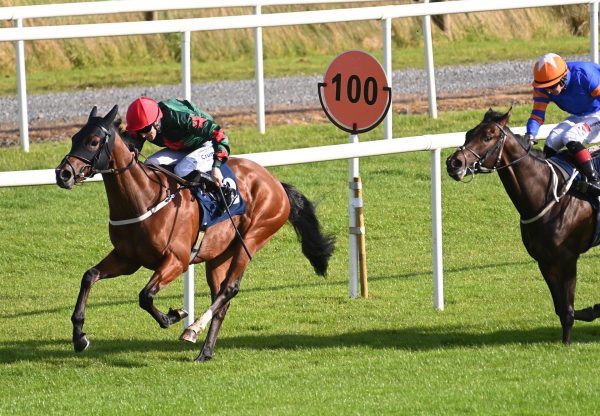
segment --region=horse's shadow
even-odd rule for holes
[[[352,348],[389,349],[412,351],[426,351],[442,349],[475,348],[494,346],[551,344],[560,345],[560,328],[554,326],[520,330],[501,330],[482,333],[472,333],[458,327],[428,328],[416,327],[394,330],[373,330],[321,336],[315,335],[284,334],[267,336],[257,335],[224,337],[220,342],[221,349],[242,349],[260,351],[284,350],[295,351],[305,349]],[[77,366],[87,366],[99,361],[118,367],[146,367],[148,361],[123,358],[122,354],[135,353],[141,355],[154,352],[167,353],[195,352],[196,347],[176,340],[109,340],[93,339],[90,348],[82,354],[76,354],[71,350],[70,339],[45,341],[33,340],[0,343],[0,364],[7,364],[25,361],[35,362],[70,361]],[[596,343],[600,342],[600,326],[580,326],[574,340],[574,344]],[[189,361],[188,355],[170,359],[177,361]]]

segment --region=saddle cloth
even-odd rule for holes
[[[201,228],[204,230],[229,218],[227,212],[222,206],[222,202],[215,199],[215,196],[205,192],[198,188],[195,188],[195,195],[202,209],[203,214]],[[246,206],[244,201],[237,189],[237,181],[235,173],[225,164],[220,167],[224,178],[223,184],[234,190],[234,197],[229,210],[232,216],[240,215],[246,212]]]
[[[572,157],[566,152],[562,152],[548,159],[562,174],[566,181],[577,171],[577,175],[574,181],[584,181],[586,180],[585,176],[576,170],[575,166],[571,163]],[[576,194],[590,203],[593,209],[595,217],[595,221],[594,230],[591,243],[587,250],[600,244],[600,203],[598,197],[589,196],[578,192]],[[597,172],[600,172],[600,148],[595,146],[590,149],[593,159],[592,158],[593,164]]]
[[[214,196],[195,187],[194,194],[202,210],[202,215],[199,233],[190,254],[190,264],[199,254],[201,249],[204,236],[208,228],[229,218],[228,214],[222,206],[222,202],[216,200]],[[224,184],[234,190],[234,196],[231,204],[229,210],[232,217],[238,215],[244,214],[246,210],[246,206],[242,197],[238,191],[235,173],[226,165],[222,165],[220,168],[224,178]]]

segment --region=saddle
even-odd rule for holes
[[[187,179],[189,185],[186,185],[207,195],[218,204],[223,212],[231,207],[236,197],[238,196],[237,189],[233,188],[227,181],[222,187],[218,187],[214,182],[211,176],[204,172],[195,171],[192,178]]]
[[[150,168],[160,171],[175,179],[186,188],[190,188],[193,194],[197,200],[202,210],[202,220],[201,229],[205,230],[212,225],[216,224],[232,216],[244,214],[246,207],[245,202],[237,189],[237,181],[235,173],[226,164],[221,166],[221,171],[224,178],[224,186],[220,188],[216,186],[210,175],[206,173],[197,171],[192,178],[181,178],[173,173],[173,166],[165,165],[145,165]]]
[[[600,194],[600,189],[588,182],[586,177],[578,171],[573,161],[573,157],[566,150],[546,159],[555,166],[567,182],[573,179],[570,191],[578,194],[593,203],[593,205],[597,205]],[[592,157],[593,164],[596,171],[600,171],[600,146],[593,146],[588,148]]]
[[[593,236],[588,249],[600,245],[600,199],[597,193],[592,190],[584,175],[577,171],[572,162],[572,157],[566,152],[562,152],[547,159],[563,176],[568,183],[573,179],[571,187],[568,192],[576,195],[590,203],[594,211],[593,216],[595,220]],[[597,171],[600,166],[600,146],[594,146],[589,148],[593,163]],[[575,178],[571,178],[575,175]]]

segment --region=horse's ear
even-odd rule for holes
[[[96,117],[97,113],[97,106],[94,106],[92,109],[88,118],[88,122],[91,118]]]
[[[511,106],[508,110],[502,117],[500,121],[501,124],[504,125],[508,124],[509,121],[512,114],[512,104]]]
[[[104,124],[108,126],[112,124],[118,112],[118,105],[115,105],[110,111],[103,119]]]

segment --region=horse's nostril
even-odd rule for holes
[[[447,159],[446,163],[448,168],[456,169],[461,167],[462,165],[461,161],[460,160],[456,158],[451,157]]]
[[[72,175],[71,172],[65,169],[61,170],[63,171],[60,171],[60,178],[65,181],[69,180],[70,179]]]

